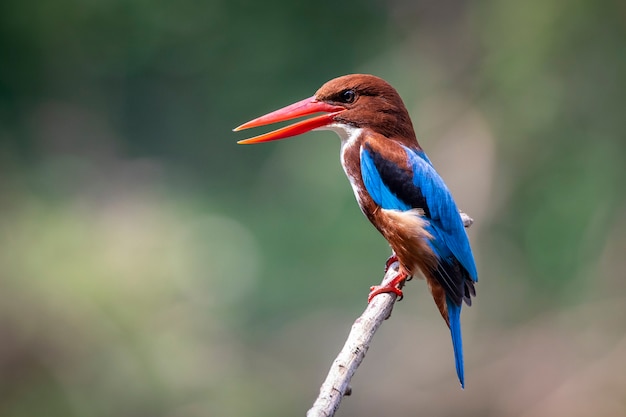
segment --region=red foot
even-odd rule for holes
[[[383,286],[372,286],[370,289],[370,293],[368,297],[368,304],[378,294],[391,292],[396,294],[399,298],[399,300],[403,299],[403,293],[400,287],[403,284],[407,277],[406,273],[401,272],[390,282]]]

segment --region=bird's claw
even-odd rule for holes
[[[384,286],[370,286],[370,293],[368,296],[368,303],[370,303],[375,296],[382,293],[395,293],[399,297],[397,301],[403,300],[403,294],[402,290],[395,285],[386,285]]]
[[[370,287],[370,293],[368,297],[368,303],[370,303],[375,296],[382,293],[393,293],[397,295],[399,302],[403,297],[403,293],[401,289],[408,277],[408,274],[404,271],[400,270],[394,278],[388,282],[382,285],[378,285]],[[386,266],[387,270],[390,266],[390,265],[397,261],[397,258],[394,253],[387,261]]]

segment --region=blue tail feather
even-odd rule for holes
[[[463,354],[462,341],[460,317],[461,309],[461,305],[457,305],[446,296],[446,301],[451,335],[455,359],[456,370],[462,388],[464,388],[464,371]]]

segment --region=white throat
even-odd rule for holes
[[[357,142],[358,138],[362,135],[363,129],[359,128],[349,125],[341,123],[334,123],[323,127],[319,130],[331,130],[337,133],[341,140],[341,144],[340,155],[342,165],[345,170],[345,164],[344,155],[346,150]]]
[[[360,135],[363,131],[363,129],[359,128],[349,125],[341,123],[334,123],[323,127],[319,130],[331,130],[337,133],[341,140],[342,144],[341,143],[342,148],[355,142]]]
[[[348,171],[345,161],[345,155],[347,150],[358,143],[358,139],[363,134],[363,129],[340,123],[334,123],[316,130],[331,130],[337,133],[341,140],[341,145],[340,156],[341,164],[345,172],[352,187],[354,194],[360,205],[361,205],[361,197],[359,193],[359,188],[357,179],[353,177],[353,174]]]

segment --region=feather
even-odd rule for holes
[[[464,376],[464,368],[463,353],[461,329],[460,317],[461,309],[461,305],[457,305],[455,302],[451,301],[449,297],[446,297],[447,310],[455,360],[456,371],[462,388],[464,388],[465,383]]]
[[[433,275],[440,283],[448,296],[458,305],[464,300],[469,304],[471,295],[475,293],[473,285],[477,278],[476,268],[465,230],[456,205],[444,182],[434,169],[430,161],[422,151],[416,151],[392,141],[386,141],[383,145],[373,138],[364,142],[361,149],[361,171],[365,187],[373,200],[383,209],[406,211],[419,208],[428,221],[424,226],[428,235],[432,236],[428,243],[438,260],[434,268],[423,273]],[[412,269],[413,265],[405,265],[408,270]]]
[[[430,215],[431,223],[434,233],[436,250],[444,257],[454,256],[467,272],[473,281],[477,282],[477,272],[471,248],[457,207],[447,187],[423,152],[416,152],[404,146],[413,174],[413,183],[421,189],[430,208]]]

